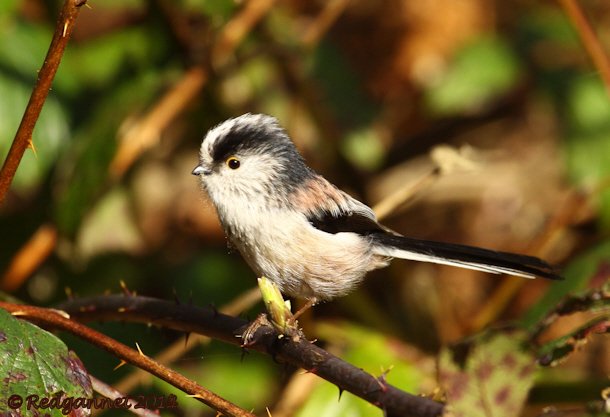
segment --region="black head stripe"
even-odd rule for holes
[[[257,129],[237,126],[232,128],[229,132],[217,140],[212,150],[211,155],[214,161],[220,161],[224,160],[228,157],[235,154],[244,149],[254,149],[264,144],[265,138],[264,132]]]
[[[211,155],[214,161],[221,161],[234,154],[241,152],[265,153],[282,151],[288,148],[294,148],[286,132],[280,127],[275,118],[264,115],[245,114],[234,119],[231,119],[216,127],[216,129],[220,128],[224,124],[230,124],[223,134],[216,140],[211,151]]]
[[[276,192],[283,190],[287,192],[299,185],[314,174],[308,167],[292,142],[285,130],[280,127],[275,118],[269,116],[247,114],[223,123],[231,123],[230,127],[218,130],[223,134],[215,140],[209,154],[215,162],[222,162],[232,155],[249,154],[268,155],[279,161],[272,179]],[[216,129],[223,127],[221,123]]]

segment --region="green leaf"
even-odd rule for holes
[[[48,408],[37,410],[44,414],[48,413],[51,417],[62,416],[62,406],[69,406],[69,398],[92,398],[92,388],[88,373],[76,355],[67,349],[64,343],[52,334],[26,321],[17,319],[4,310],[0,309],[0,373],[2,377],[0,392],[0,414],[17,409],[23,415],[34,415],[33,404],[42,406],[44,399],[56,399],[57,405],[50,404]],[[81,407],[73,410],[78,415],[85,415],[88,409]],[[22,404],[18,407],[20,398]],[[30,410],[26,411],[29,403]]]
[[[480,39],[459,51],[450,67],[426,93],[426,100],[431,112],[439,114],[465,113],[476,111],[493,98],[503,94],[517,83],[520,71],[518,60],[508,45],[499,39],[489,37]]]
[[[566,119],[568,133],[565,142],[565,150],[568,173],[574,182],[587,186],[594,186],[610,177],[610,123],[610,101],[602,81],[596,77],[588,76],[575,80],[572,84],[568,93],[567,101],[568,111]],[[610,230],[610,189],[606,188],[598,194],[600,224],[605,230]]]
[[[368,417],[383,416],[383,412],[378,408],[367,402],[359,398],[348,393],[342,394],[336,386],[326,381],[321,381],[313,390],[304,406],[299,411],[295,417],[307,417],[311,416],[322,417],[334,417],[338,416],[361,417]]]
[[[3,18],[9,16],[12,14],[17,12],[20,5],[20,2],[17,0],[3,0],[0,4],[0,23],[5,23]],[[3,24],[2,27],[6,27],[8,25]]]
[[[12,24],[0,27],[0,39],[2,43],[2,48],[0,48],[0,66],[18,75],[19,77],[32,83],[32,87],[35,81],[39,70],[42,65],[53,34],[51,26],[37,25],[30,25],[18,22],[13,22]]]
[[[445,349],[441,352],[439,360],[439,376],[440,382],[446,393],[448,409],[453,417],[487,417],[491,415],[495,417],[513,417],[519,415],[534,380],[535,361],[532,353],[524,351],[523,344],[525,339],[524,332],[509,334],[489,334],[479,337],[460,350]]]
[[[273,395],[281,378],[277,374],[277,367],[262,355],[252,354],[243,356],[243,352],[236,348],[231,348],[228,352],[225,346],[217,346],[213,345],[205,348],[205,352],[193,360],[191,364],[187,364],[185,358],[179,365],[177,371],[194,380],[226,399],[233,402],[246,409],[255,410],[257,415],[265,415],[264,408],[270,405],[273,400]],[[163,393],[176,395],[180,410],[184,411],[184,415],[201,415],[202,406],[200,402],[162,380],[155,378],[153,382]]]
[[[166,44],[162,32],[146,30],[140,27],[119,31],[88,42],[82,45],[73,45],[67,49],[57,75],[58,88],[79,94],[85,87],[97,89],[106,89],[114,83],[121,74],[129,70],[139,69],[146,70],[154,65],[154,61],[166,51]]]
[[[349,134],[342,142],[342,150],[347,159],[359,168],[369,170],[373,170],[381,165],[385,156],[385,152],[381,140],[374,130],[368,128],[354,131]]]

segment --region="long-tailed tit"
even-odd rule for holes
[[[392,257],[443,264],[495,273],[503,273],[529,278],[538,276],[553,279],[559,278],[553,268],[543,260],[529,256],[495,251],[469,246],[416,239],[400,235],[379,224],[373,212],[369,207],[340,190],[309,168],[287,134],[273,117],[259,114],[246,114],[228,120],[209,130],[201,145],[199,163],[192,173],[200,178],[201,184],[215,206],[222,225],[230,241],[240,252],[250,266],[258,275],[267,277],[286,295],[307,300],[310,304],[344,295],[356,288],[368,271],[387,266]]]

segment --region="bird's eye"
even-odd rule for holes
[[[240,166],[240,161],[235,157],[230,157],[226,160],[226,164],[230,169],[234,170],[239,168]]]

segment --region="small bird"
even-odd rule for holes
[[[306,300],[309,305],[344,295],[353,290],[369,271],[387,266],[392,257],[441,264],[500,274],[506,274],[529,278],[542,277],[552,279],[561,279],[552,266],[536,257],[489,250],[470,246],[411,238],[400,235],[379,224],[371,208],[339,189],[309,167],[277,120],[267,115],[250,113],[224,121],[207,132],[200,146],[199,163],[191,173],[199,177],[203,190],[209,195],[230,243],[236,247],[256,274],[269,278],[284,295]]]

